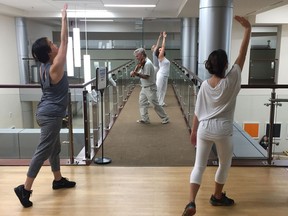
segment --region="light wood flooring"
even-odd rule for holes
[[[22,216],[45,216],[72,215],[123,216],[181,216],[189,196],[189,178],[191,168],[187,167],[108,167],[104,165],[96,166],[62,166],[62,175],[77,182],[77,187],[72,189],[64,189],[53,191],[51,187],[52,177],[49,166],[43,166],[35,182],[31,199],[34,204],[32,208],[25,209],[21,205],[13,191],[14,187],[24,182],[28,166],[0,166],[0,190],[1,194],[0,215]],[[288,168],[258,167],[232,167],[225,189],[228,196],[235,199],[236,205],[232,207],[213,207],[208,202],[212,192],[214,184],[213,180],[216,167],[207,167],[196,203],[198,216],[272,216],[288,216]]]

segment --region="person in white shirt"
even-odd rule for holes
[[[245,29],[245,30],[238,56],[231,70],[225,75],[228,64],[228,60],[226,52],[220,49],[213,51],[209,56],[205,64],[206,68],[211,75],[210,79],[203,81],[197,98],[191,133],[191,142],[194,146],[197,144],[195,164],[190,176],[190,199],[183,212],[183,216],[190,216],[196,214],[196,207],[195,200],[200,187],[202,178],[212,146],[215,144],[219,160],[219,165],[215,177],[215,189],[213,194],[210,199],[210,203],[214,206],[229,206],[234,205],[234,200],[229,198],[222,191],[227,178],[229,169],[231,165],[233,153],[233,147],[232,138],[234,113],[237,94],[239,93],[241,86],[241,73],[245,60],[251,33],[251,25],[248,20],[243,17],[235,16],[235,20],[239,22]]]
[[[159,104],[162,106],[166,106],[166,104],[164,101],[166,94],[167,89],[168,81],[170,70],[170,61],[165,57],[166,53],[165,50],[165,46],[167,34],[166,32],[163,32],[162,35],[163,36],[162,43],[161,47],[157,48],[155,55],[157,56],[159,64],[159,69],[156,76],[157,93]]]

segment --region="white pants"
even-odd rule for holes
[[[196,158],[194,166],[190,176],[190,183],[193,183],[201,185],[202,177],[206,167],[210,152],[214,143],[215,143],[219,160],[219,165],[217,171],[215,175],[215,181],[220,184],[225,184],[228,174],[228,172],[231,166],[232,159],[233,153],[233,149],[232,136],[225,136],[217,138],[209,139],[202,134],[204,133],[197,133],[197,141]]]
[[[168,76],[167,76],[162,73],[159,73],[158,71],[156,79],[157,91],[158,100],[160,105],[162,106],[164,105],[164,101],[167,89],[168,80]]]

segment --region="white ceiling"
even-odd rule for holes
[[[199,11],[199,0],[20,0],[0,0],[0,14],[12,16],[35,18],[39,19],[48,18],[54,20],[50,18],[61,16],[60,11],[65,3],[68,3],[68,8],[75,10],[75,9],[89,10],[106,10],[110,13],[105,17],[121,18],[140,18],[144,19],[159,18],[170,18],[193,17],[198,17]],[[233,0],[234,14],[246,16],[254,16],[259,13],[288,4],[288,0]],[[156,8],[105,8],[103,4],[156,4]],[[85,12],[85,16],[89,17],[98,16],[103,16],[98,12],[88,15]],[[75,12],[71,12],[70,14],[71,18]]]

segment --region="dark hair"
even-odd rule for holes
[[[33,43],[32,48],[32,55],[35,60],[40,62],[43,63],[47,63],[49,60],[50,59],[49,54],[51,51],[51,49],[48,43],[47,37],[43,37],[38,39]]]
[[[228,58],[226,53],[224,50],[220,49],[216,50],[214,50],[209,56],[207,61],[205,63],[205,67],[209,72],[211,74],[215,74],[217,77],[222,78],[225,76],[225,72],[226,66],[228,62]]]
[[[162,47],[158,47],[155,52],[156,57],[158,58],[160,53],[160,48]],[[165,57],[166,53],[164,50],[164,55]]]
[[[261,139],[259,143],[260,143],[264,142],[264,138],[267,137],[267,140],[269,138],[268,135],[263,135],[263,137]]]

